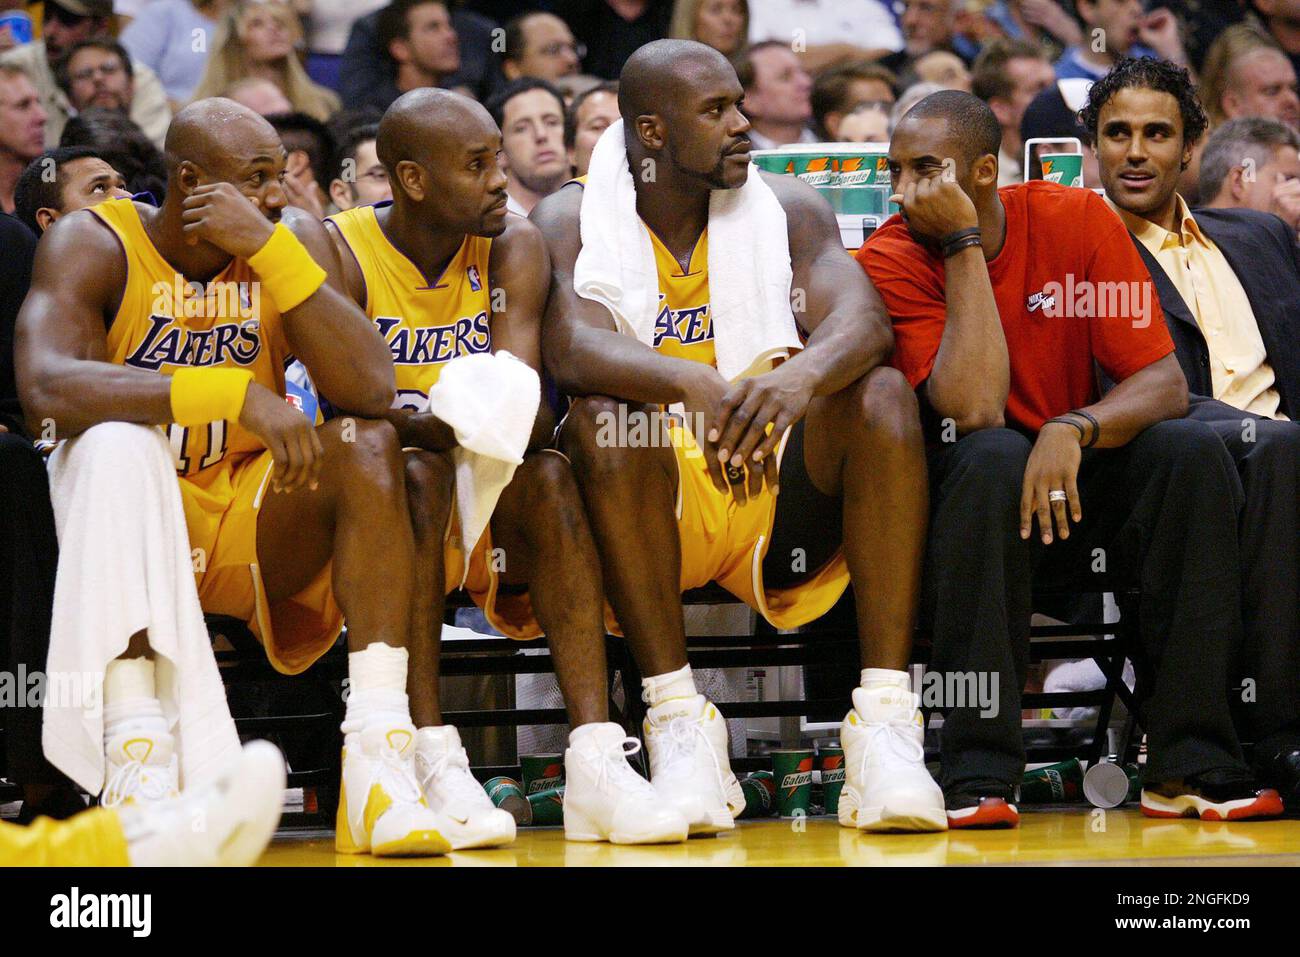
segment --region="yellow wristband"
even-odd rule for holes
[[[185,367],[177,370],[171,377],[170,399],[173,421],[181,426],[193,426],[223,419],[238,422],[253,375],[248,369],[228,368],[205,368]]]
[[[256,273],[278,310],[283,313],[290,311],[314,294],[326,280],[326,272],[312,257],[308,251],[286,226],[281,223],[275,226],[271,238],[246,261]]]

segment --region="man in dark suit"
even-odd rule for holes
[[[1246,496],[1241,521],[1246,636],[1241,656],[1241,687],[1232,692],[1245,738],[1255,741],[1257,771],[1289,801],[1300,804],[1300,493],[1300,425],[1293,421],[1300,416],[1300,260],[1292,231],[1277,216],[1246,209],[1202,209],[1192,213],[1177,192],[1177,182],[1207,121],[1185,70],[1153,59],[1122,61],[1093,87],[1081,117],[1094,143],[1108,202],[1129,228],[1134,244],[1148,266],[1192,396],[1188,416],[1211,424],[1235,459]]]

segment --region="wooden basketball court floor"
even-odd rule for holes
[[[1134,865],[1300,866],[1300,820],[1209,823],[1186,820],[1165,821],[1146,818],[1135,808],[1104,811],[1075,807],[1022,808],[1020,829],[995,831],[950,831],[945,833],[872,835],[841,828],[832,817],[814,817],[799,821],[771,819],[738,822],[736,831],[716,837],[695,838],[683,845],[633,847],[565,842],[562,828],[520,828],[516,843],[506,848],[460,852],[434,859],[391,860],[335,854],[332,831],[281,832],[263,857],[261,866],[336,867],[373,866],[439,867],[598,866],[761,866]]]

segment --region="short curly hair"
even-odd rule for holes
[[[1130,88],[1144,88],[1170,94],[1177,101],[1182,119],[1184,144],[1197,143],[1208,127],[1208,119],[1196,92],[1188,70],[1168,61],[1145,57],[1141,58],[1123,58],[1103,77],[1091,86],[1086,106],[1078,113],[1079,120],[1095,145],[1097,141],[1100,111],[1119,90]]]

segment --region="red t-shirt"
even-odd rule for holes
[[[999,190],[1006,214],[1006,242],[999,253],[987,266],[1009,353],[1010,387],[1006,410],[1009,421],[1036,431],[1046,419],[1094,402],[1098,394],[1093,360],[1117,383],[1173,351],[1156,291],[1123,223],[1095,192],[1036,180]],[[856,256],[880,293],[891,317],[896,341],[892,362],[916,388],[932,373],[946,318],[944,261],[914,240],[897,214],[876,230]]]

